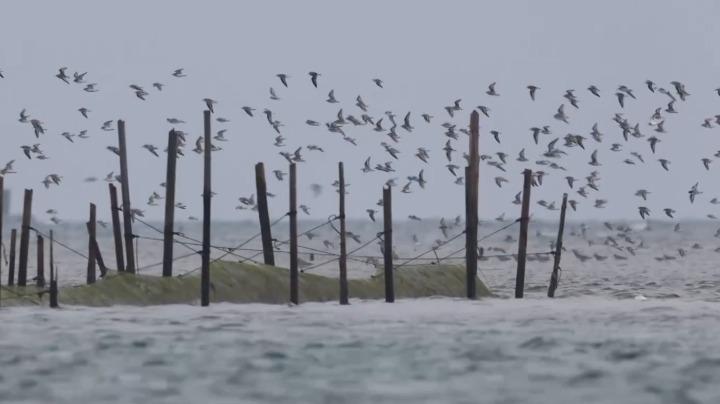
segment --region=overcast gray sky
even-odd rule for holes
[[[550,140],[572,133],[588,136],[595,121],[606,136],[602,144],[587,140],[588,151],[568,150],[569,156],[559,161],[570,173],[551,170],[542,188],[534,189],[533,200],[558,201],[567,188],[563,176],[585,177],[593,168],[587,165],[590,150],[599,149],[601,191],[584,200],[571,190],[571,197],[581,202],[575,218],[637,218],[637,206],[645,204],[658,219],[663,208],[672,207],[683,217],[700,217],[720,211],[708,202],[715,192],[717,166],[706,172],[699,160],[720,150],[720,129],[701,128],[702,119],[720,113],[720,98],[713,91],[719,85],[719,1],[362,1],[60,1],[4,1],[0,25],[0,68],[6,77],[0,80],[0,164],[15,158],[18,173],[6,176],[6,187],[13,189],[13,210],[17,212],[23,186],[36,189],[36,213],[54,207],[64,219],[86,217],[87,202],[97,202],[101,218],[108,217],[106,173],[118,170],[118,160],[104,147],[116,144],[116,133],[99,130],[103,121],[121,118],[127,122],[133,204],[152,218],[161,218],[163,208],[144,205],[153,189],[163,194],[165,155],[158,159],[140,147],[147,142],[165,148],[169,116],[183,119],[192,144],[202,132],[203,97],[218,99],[217,115],[232,120],[226,124],[214,123],[214,130],[228,129],[222,151],[213,154],[215,199],[213,216],[218,219],[255,218],[255,212],[234,210],[238,197],[254,193],[253,164],[263,160],[270,170],[288,168],[278,152],[312,144],[322,145],[326,153],[304,151],[307,162],[299,165],[300,197],[316,217],[326,217],[336,210],[336,195],[329,186],[336,177],[336,162],[345,161],[350,191],[348,212],[358,218],[380,198],[383,181],[396,176],[400,184],[423,168],[428,182],[426,191],[413,186],[413,193],[395,197],[398,218],[410,213],[425,217],[463,213],[463,190],[444,167],[442,122],[450,120],[443,107],[462,97],[464,109],[452,122],[463,128],[473,107],[482,104],[491,107],[491,117],[481,119],[481,153],[506,152],[510,157],[506,173],[481,165],[480,206],[482,217],[517,216],[517,206],[510,203],[521,187],[521,164],[513,160],[523,146],[534,163]],[[378,143],[390,139],[368,127],[345,128],[360,144],[356,148],[324,129],[304,125],[306,118],[329,123],[342,105],[346,114],[361,115],[353,100],[361,94],[375,118],[390,110],[400,117],[412,110],[414,132],[399,130],[401,157],[394,174],[361,174],[362,161],[370,155],[374,164],[390,160]],[[643,82],[648,78],[669,89],[672,79],[684,82],[692,96],[676,105],[680,113],[668,118],[657,155],[653,157],[644,138],[625,143],[611,115],[621,111],[613,94],[621,83],[633,88],[639,100],[628,100],[624,113],[630,122],[639,122],[646,137],[653,133],[647,123],[654,108],[667,105],[667,96],[649,93]],[[179,217],[201,214],[202,160],[189,146],[179,164],[178,200],[189,206]],[[20,109],[45,123],[48,132],[38,141],[50,159],[27,161],[18,146],[36,142],[30,126],[17,122]],[[66,85],[54,77],[59,67],[88,73],[86,81],[98,83],[99,93],[85,93],[80,85]],[[552,119],[566,89],[575,89],[581,103],[578,111],[566,104],[570,125]],[[272,217],[287,210],[287,182],[270,181]],[[273,147],[274,132],[260,112],[269,107],[284,125],[287,148]],[[538,147],[531,143],[530,126],[551,125],[554,134],[544,135]],[[87,129],[91,139],[69,143],[59,133]],[[45,190],[40,181],[51,172],[64,176],[62,185]],[[704,193],[693,206],[687,200],[687,190],[698,180]],[[127,85],[140,84],[151,93],[145,103],[136,98]],[[641,152],[648,164],[623,165],[631,150]],[[412,156],[420,145],[431,150],[430,166]],[[525,86],[531,83],[541,86],[536,103],[529,100]],[[321,72],[319,90],[310,86],[307,71]],[[653,192],[646,203],[632,195],[640,187]],[[603,97],[597,100],[585,90],[591,83],[600,87]],[[664,172],[656,161],[660,156],[672,160],[670,173]],[[502,132],[502,145],[496,145],[488,133],[492,128]],[[492,181],[500,174],[512,181],[499,190]],[[248,118],[240,108],[247,105],[258,109],[258,117]],[[489,83],[496,82],[500,98],[485,95]],[[316,198],[310,190],[310,183],[322,184],[326,190]],[[291,75],[287,90],[274,75],[283,72]],[[558,214],[533,205],[536,216],[554,217]],[[329,89],[334,89],[341,104],[325,103]],[[592,208],[596,198],[609,199],[606,209]],[[171,72],[183,66],[188,77],[173,78]],[[613,142],[624,143],[624,152],[609,152]],[[462,153],[468,146],[463,134],[455,146]],[[280,102],[268,99],[270,86],[279,92]],[[422,112],[436,116],[431,125],[421,121]],[[168,85],[161,93],[151,88],[156,80]],[[91,109],[89,120],[76,111],[82,106]],[[377,88],[370,79],[383,78],[385,89]],[[102,179],[95,183],[82,182],[89,175]]]

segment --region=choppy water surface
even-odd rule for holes
[[[619,230],[596,223],[583,232],[575,225],[569,226],[560,287],[555,300],[544,298],[551,268],[550,256],[528,262],[526,300],[512,300],[515,263],[512,255],[481,260],[479,277],[494,291],[495,297],[474,302],[449,299],[403,300],[391,305],[376,301],[354,301],[348,308],[332,303],[304,303],[300,307],[220,304],[205,308],[191,306],[87,308],[66,307],[58,311],[38,307],[0,308],[0,402],[84,403],[123,402],[132,403],[263,402],[276,403],[405,403],[547,402],[562,403],[720,403],[720,275],[714,223],[684,226],[676,233],[670,224]],[[436,224],[420,223],[398,232],[397,252],[402,258],[415,255],[439,238]],[[61,281],[67,285],[84,279],[84,260],[56,247],[56,262],[61,268]],[[517,247],[516,228],[480,243],[489,254],[513,253]],[[217,227],[214,242],[235,244],[253,234],[255,228]],[[532,232],[529,251],[548,251],[555,227],[535,225]],[[86,241],[84,232],[65,228],[55,234],[70,245],[81,250]],[[161,250],[146,240],[140,241],[141,264],[158,261]],[[326,249],[322,242],[336,236],[331,229],[321,229],[312,240],[304,237],[300,243]],[[367,276],[375,269],[365,260],[351,260],[350,273],[353,277]],[[177,262],[178,273],[198,266],[199,256]],[[108,263],[114,262],[107,233],[100,238]],[[352,226],[365,242],[376,228]],[[438,249],[441,256],[463,246],[461,240]],[[336,274],[336,262],[316,269],[317,273]],[[492,223],[481,226],[481,236],[504,224]],[[375,244],[361,253],[378,255]],[[157,273],[157,266],[144,273]]]
[[[354,301],[348,308],[331,303],[307,303],[299,307],[219,304],[206,309],[190,306],[171,306],[147,308],[118,307],[106,309],[65,308],[58,311],[35,308],[4,309],[0,338],[0,396],[3,402],[103,403],[291,402],[408,403],[540,402],[665,403],[717,403],[720,399],[720,353],[718,339],[720,316],[716,303],[683,299],[638,301],[633,299],[615,300],[588,298],[463,301],[448,299],[403,300],[393,304]]]

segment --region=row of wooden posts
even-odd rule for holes
[[[130,199],[125,124],[120,119],[117,124],[122,207],[118,203],[117,189],[113,183],[109,184],[110,204],[117,271],[133,273],[137,272],[133,242],[136,237],[132,229],[133,219]],[[467,299],[477,299],[478,224],[479,142],[479,117],[476,111],[471,114],[468,165],[465,169],[466,241],[466,273]],[[201,264],[201,306],[210,304],[210,289],[211,181],[211,154],[212,148],[211,111],[204,111],[204,137],[203,218]],[[173,250],[176,234],[174,228],[175,195],[178,134],[172,129],[168,136],[163,245],[162,276],[173,277]],[[289,205],[290,301],[296,305],[300,302],[299,291],[296,165],[292,162],[289,167]],[[524,293],[532,172],[526,169],[524,173],[518,246],[515,297],[522,298]],[[264,164],[258,162],[255,167],[257,206],[261,231],[263,262],[267,265],[275,265]],[[394,280],[392,224],[392,189],[386,185],[383,189],[383,243],[385,298],[387,302],[394,302]],[[339,271],[339,304],[349,304],[345,214],[345,186],[344,167],[341,161],[338,165],[339,201],[338,215],[340,236]],[[28,249],[30,240],[32,201],[33,190],[25,189],[20,240],[17,286],[27,286]],[[96,282],[96,271],[99,266],[102,277],[108,272],[96,239],[96,205],[91,203],[87,226],[88,234],[87,275],[86,282],[90,284]],[[565,193],[561,207],[560,222],[548,295],[553,298],[558,284],[567,198]],[[52,258],[53,244],[51,230],[50,235],[50,286],[51,306],[57,307],[57,276]],[[43,236],[38,233],[38,257],[36,286],[45,288],[43,249]],[[11,230],[8,285],[14,285],[15,246],[17,230]],[[3,180],[0,176],[0,245],[2,242],[2,204]],[[120,214],[122,212],[122,230]]]

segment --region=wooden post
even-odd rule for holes
[[[17,229],[11,229],[10,242],[9,260],[8,275],[8,283],[7,281],[8,286],[13,286],[15,283],[15,267],[16,253],[16,249]]]
[[[3,222],[4,200],[4,177],[0,175],[0,248],[2,248]],[[2,259],[0,259],[0,289],[2,282]],[[0,256],[2,256],[2,251],[0,251]]]
[[[19,268],[18,266],[18,280],[17,285],[24,287],[27,283],[27,270],[29,250],[29,234],[31,222],[32,199],[33,193],[33,189],[25,189],[24,198],[22,219],[20,241]]]
[[[478,256],[477,252],[478,232],[478,196],[479,174],[479,113],[473,110],[470,121],[469,160],[465,178],[466,190],[466,275],[467,297],[472,300],[477,298],[476,280],[477,276],[477,264]]]
[[[210,270],[209,266],[210,250],[211,226],[211,198],[212,194],[211,185],[211,158],[212,146],[211,142],[212,138],[211,127],[211,112],[205,109],[204,114],[204,170],[203,193],[203,225],[201,279],[201,306],[208,306],[210,302]]]
[[[87,222],[88,236],[88,258],[87,263],[86,284],[93,284],[96,280],[96,257],[95,250],[96,232],[96,205],[91,203],[90,206],[89,221]]]
[[[516,277],[515,298],[522,298],[524,293],[525,266],[526,265],[529,216],[530,197],[532,178],[532,171],[526,168],[523,173],[524,175],[523,190],[520,223],[520,231],[518,247],[517,270]]]
[[[39,288],[45,288],[44,263],[44,240],[42,235],[38,234],[37,237],[36,258],[37,256],[36,286]]]
[[[95,261],[100,272],[100,278],[104,277],[107,273],[108,269],[105,264],[97,240],[97,236],[92,244],[92,249],[95,256]],[[88,231],[89,235],[91,231],[90,222],[86,222],[86,227]]]
[[[177,135],[174,130],[170,130],[168,137],[167,162],[165,189],[165,206],[164,229],[163,252],[163,257],[162,276],[167,277],[172,277],[173,269],[174,224],[175,194],[176,175],[177,145]]]
[[[97,266],[98,264],[98,268],[100,271],[100,278],[104,277],[107,273],[108,269],[105,264],[99,246],[97,239],[94,242],[94,250]]]
[[[116,267],[119,273],[125,271],[123,242],[122,233],[119,215],[119,210],[117,194],[117,190],[114,184],[110,183],[109,187],[111,206],[111,211],[113,235],[115,247]]]
[[[297,223],[297,203],[296,180],[296,165],[291,162],[289,169],[289,219],[290,241],[290,302],[294,304],[299,304],[299,291],[298,256]]]
[[[349,295],[347,275],[347,262],[346,239],[345,193],[345,188],[344,167],[342,162],[338,162],[339,188],[339,209],[340,231],[340,245],[339,268],[339,302],[341,305],[345,305],[349,304]]]
[[[568,194],[564,193],[561,207],[559,227],[555,247],[553,269],[548,290],[548,297],[553,298],[558,285],[561,255],[563,246],[563,237],[565,221]]]
[[[50,238],[49,256],[50,274],[50,304],[49,302],[51,308],[58,308],[58,295],[57,274],[55,273],[54,260],[54,255],[53,251],[54,239],[53,232],[51,229],[49,234]]]
[[[384,246],[384,270],[385,292],[385,301],[388,303],[393,303],[395,299],[394,290],[393,246],[392,237],[392,189],[389,185],[383,188],[383,221],[384,230],[383,234]]]
[[[125,128],[125,122],[119,119],[117,123],[118,131],[118,145],[120,157],[121,184],[122,202],[122,207],[124,227],[124,236],[126,256],[126,271],[132,273],[136,273],[133,241],[134,237],[132,229],[132,212],[130,198],[130,193],[126,143]]]
[[[265,265],[275,266],[269,212],[267,198],[267,190],[264,165],[261,161],[255,165],[256,190],[257,194],[257,203],[261,233],[264,262]]]

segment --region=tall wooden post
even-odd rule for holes
[[[117,123],[118,131],[118,138],[119,144],[121,180],[122,206],[124,229],[124,236],[126,255],[126,271],[132,273],[136,273],[135,263],[134,246],[133,242],[134,236],[132,229],[132,212],[130,198],[130,192],[128,168],[125,129],[125,122],[119,119]]]
[[[53,232],[51,229],[49,234],[50,238],[49,256],[50,274],[50,304],[49,302],[51,308],[58,308],[58,294],[57,275],[55,271],[54,262],[54,251],[53,253],[54,237]]]
[[[117,194],[117,190],[114,184],[110,183],[109,187],[111,206],[111,211],[113,235],[115,248],[116,266],[119,273],[125,271],[123,242],[122,233],[119,215],[119,210]]]
[[[212,195],[211,182],[211,154],[212,150],[211,113],[209,110],[204,110],[204,169],[203,192],[203,219],[201,281],[201,306],[208,306],[210,302],[210,267],[209,269],[210,253],[211,225],[211,199]]]
[[[548,297],[553,298],[558,285],[559,279],[560,264],[563,245],[563,238],[568,194],[564,193],[561,207],[559,227],[555,247],[553,268],[548,291]]]
[[[100,272],[100,276],[101,278],[105,276],[108,270],[104,262],[104,260],[97,241],[97,236],[93,244],[93,249],[95,256],[95,261]],[[86,222],[86,226],[89,234],[90,232],[90,222]]]
[[[27,272],[29,249],[29,234],[31,222],[32,201],[33,191],[32,189],[26,189],[24,193],[23,211],[22,218],[20,241],[20,249],[18,273],[18,286],[26,286],[27,282]]]
[[[385,292],[385,300],[387,303],[391,303],[395,301],[394,288],[393,248],[392,219],[392,189],[389,185],[383,188],[383,222],[384,230],[383,234],[384,248],[384,270]]]
[[[274,266],[275,264],[269,213],[267,197],[267,189],[264,166],[263,162],[259,162],[255,166],[256,191],[257,195],[257,203],[261,233],[264,263],[266,265]]]
[[[465,180],[466,188],[466,271],[467,297],[472,300],[477,298],[476,282],[477,274],[477,264],[478,256],[477,252],[478,232],[478,196],[479,174],[479,115],[477,111],[473,111],[471,115],[470,124],[469,155],[469,162]]]
[[[162,276],[167,277],[172,277],[173,269],[174,224],[175,195],[176,173],[177,149],[177,135],[175,131],[171,130],[168,135],[167,162],[165,188],[165,206],[164,229],[163,252],[163,259]]]
[[[529,215],[530,197],[532,178],[532,171],[527,169],[522,173],[524,174],[523,189],[520,223],[520,232],[518,246],[518,253],[516,278],[515,297],[518,298],[522,298],[524,293],[524,286],[525,272],[527,253],[528,228],[529,222]]]
[[[3,229],[4,195],[4,177],[0,175],[0,249],[3,245],[2,241]],[[0,259],[0,287],[2,283],[2,259]],[[2,251],[0,251],[0,256],[2,256]]]
[[[349,304],[349,295],[347,275],[347,262],[346,239],[346,228],[345,205],[345,196],[346,192],[345,188],[344,167],[342,162],[338,162],[339,188],[339,209],[340,231],[340,245],[339,268],[339,304],[344,305]]]
[[[8,273],[8,283],[7,281],[8,286],[13,286],[15,283],[15,269],[16,253],[16,249],[17,229],[11,229],[10,240],[9,262]]]
[[[290,241],[290,302],[294,304],[299,304],[299,284],[298,261],[297,216],[297,203],[296,180],[296,165],[291,162],[289,169],[289,219]]]
[[[89,220],[87,224],[88,234],[88,257],[87,266],[86,283],[89,284],[95,283],[96,279],[96,250],[95,246],[96,242],[96,208],[95,204],[91,203],[89,213]]]
[[[45,288],[44,263],[44,240],[42,235],[38,234],[37,237],[36,255],[37,259],[36,278],[36,286],[39,288]]]

